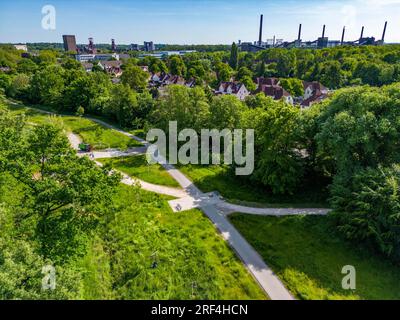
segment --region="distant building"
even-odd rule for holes
[[[158,59],[162,59],[170,56],[177,55],[184,56],[184,55],[196,52],[196,50],[184,50],[182,51],[162,51],[154,53],[141,54],[140,53],[139,58],[143,58],[147,56],[153,57]]]
[[[97,51],[96,47],[94,43],[94,39],[93,38],[89,38],[89,43],[87,47],[85,47],[85,51],[90,54],[96,54],[97,52]]]
[[[128,54],[120,53],[119,56],[119,60],[126,60],[132,57]]]
[[[14,46],[16,50],[20,50],[26,52],[28,52],[28,49],[26,44],[15,44]]]
[[[242,101],[245,100],[246,97],[250,95],[250,93],[244,84],[236,82],[221,82],[218,88],[215,92],[215,94],[219,95],[223,95],[227,94],[236,96],[236,97]]]
[[[63,39],[64,49],[66,52],[72,51],[70,52],[77,52],[77,50],[76,39],[74,35],[63,35]]]
[[[149,42],[144,42],[144,51],[149,52],[155,51],[155,46],[153,42],[151,41]]]
[[[116,61],[120,60],[120,56],[118,54],[114,53],[112,54],[79,54],[75,56],[77,61],[81,62],[98,61],[107,61],[115,59]]]
[[[130,46],[130,50],[133,51],[140,51],[140,47],[139,44],[131,44]]]
[[[117,51],[117,47],[115,41],[115,39],[111,39],[111,50],[112,52],[116,52]]]

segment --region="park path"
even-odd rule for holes
[[[139,180],[133,179],[124,174],[122,182],[128,184],[135,184],[138,180],[140,185],[150,191],[176,196],[178,199],[169,201],[170,206],[174,212],[195,208],[200,208],[212,222],[224,238],[234,250],[261,287],[272,300],[294,300],[294,298],[280,280],[269,267],[255,250],[232,225],[227,217],[229,213],[236,212],[263,215],[276,215],[274,216],[301,214],[326,214],[330,211],[326,209],[304,209],[282,208],[255,208],[229,204],[214,193],[210,193],[206,194],[202,192],[180,171],[170,164],[166,163],[162,165],[172,177],[179,183],[183,190],[176,189],[153,185]],[[148,147],[149,143],[144,140],[96,118],[85,117],[110,129],[117,131],[137,141],[143,143],[144,147]],[[76,145],[79,138],[74,137],[70,140],[72,145]],[[112,151],[104,151],[108,153],[109,157],[112,157]],[[39,108],[34,110],[42,111]]]

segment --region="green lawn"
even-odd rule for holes
[[[8,104],[9,109],[15,114],[20,115],[25,114],[28,122],[39,124],[45,123],[45,122],[55,118],[61,119],[67,130],[69,130],[79,135],[85,143],[88,143],[94,146],[94,149],[99,150],[109,148],[127,149],[133,147],[142,146],[142,144],[112,129],[107,128],[88,119],[74,116],[54,116],[48,115],[22,105],[16,105]]]
[[[364,248],[359,248],[340,238],[336,233],[330,217],[314,216],[268,217],[239,214],[233,214],[229,219],[284,282],[293,294],[300,299],[400,299],[400,268],[389,263],[384,257],[376,256]],[[341,286],[342,277],[341,270],[344,265],[353,265],[356,270],[356,291],[343,290]]]
[[[99,159],[99,162],[106,164],[111,164],[112,167],[125,173],[132,177],[135,177],[144,181],[155,184],[179,188],[179,184],[175,181],[161,165],[157,164],[148,165],[148,164],[144,155],[140,155],[134,156],[120,158],[108,159]]]
[[[114,130],[107,128],[88,119],[70,116],[62,117],[64,123],[68,129],[77,134],[80,135],[84,142],[93,145],[95,149],[101,149],[112,148],[125,149],[133,147],[142,146],[141,143],[122,134]]]
[[[303,190],[290,196],[282,196],[274,195],[263,186],[258,186],[248,181],[241,177],[234,175],[227,166],[208,165],[210,166],[196,165],[178,165],[179,169],[199,187],[204,192],[218,191],[224,197],[228,200],[235,203],[257,207],[287,207],[291,206],[298,207],[328,207],[325,198],[326,194],[323,189],[315,186],[314,190],[309,188],[300,188]]]
[[[176,213],[172,212],[164,198],[158,195],[122,185],[114,200],[116,211],[113,217],[109,217],[102,233],[93,240],[92,248],[84,260],[84,266],[87,271],[84,283],[85,299],[117,298],[126,300],[133,299],[266,299],[265,295],[237,257],[222,238],[218,234],[211,222],[198,210]],[[154,269],[153,262],[158,263]]]

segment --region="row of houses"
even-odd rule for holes
[[[244,84],[235,81],[221,82],[218,87],[214,92],[215,95],[223,95],[227,94],[235,96],[243,102],[249,95],[254,94],[263,93],[267,96],[275,100],[284,100],[286,103],[299,105],[302,109],[310,107],[313,104],[322,101],[328,96],[329,90],[320,83],[315,81],[311,82],[303,81],[303,87],[304,91],[302,96],[298,97],[294,97],[286,90],[281,85],[280,78],[268,77],[270,78],[260,77],[256,79],[257,89],[253,92],[249,91]],[[172,75],[168,73],[161,72],[157,73],[149,74],[149,87],[158,89],[162,95],[166,86],[171,85],[182,85],[192,89],[196,84],[194,79],[187,80],[180,76]],[[109,74],[112,78],[114,83],[118,83],[123,71],[122,67],[123,63],[120,59],[116,61],[98,61],[96,65]],[[81,62],[87,72],[91,72],[96,62]],[[141,66],[142,70],[149,72],[148,66]]]
[[[262,93],[275,100],[282,100],[290,104],[296,104],[300,105],[302,109],[310,107],[313,104],[321,101],[328,97],[329,89],[325,87],[320,83],[315,81],[311,82],[303,81],[303,87],[304,91],[302,96],[298,97],[294,97],[286,90],[281,86],[280,79],[276,78],[269,78],[259,77],[257,80],[257,88],[254,94]],[[252,93],[246,88],[244,84],[237,82],[231,81],[229,82],[221,82],[218,88],[215,92],[216,95],[222,95],[226,94],[235,95],[238,99],[243,100]]]
[[[167,73],[155,73],[150,76],[149,85],[151,87],[162,88],[169,85],[182,85],[187,87],[192,88],[194,87],[196,83],[194,79],[186,80],[183,77],[169,74]]]

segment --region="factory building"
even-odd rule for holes
[[[77,52],[77,48],[75,35],[63,35],[63,40],[64,50],[67,52],[71,51],[72,52]]]

